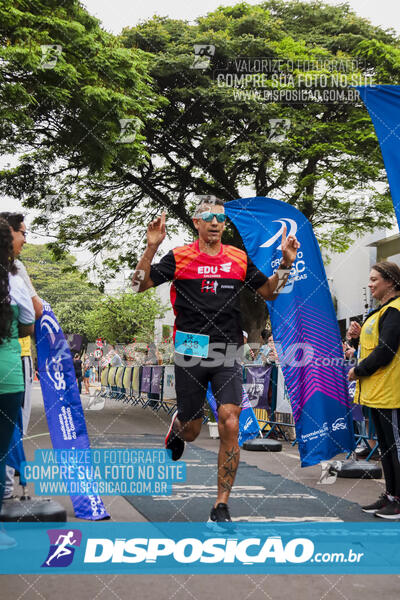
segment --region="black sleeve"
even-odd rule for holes
[[[159,261],[161,262],[151,265],[150,272],[150,277],[154,284],[155,287],[173,279],[176,267],[175,259],[172,249]]]
[[[254,264],[248,256],[247,268],[245,280],[244,284],[248,287],[254,292],[268,281],[268,277],[263,274]]]
[[[369,356],[360,362],[355,369],[355,374],[359,376],[369,376],[376,372],[379,368],[386,366],[391,362],[399,347],[400,343],[400,311],[394,308],[390,307],[386,311],[380,320],[379,325],[379,342],[377,347],[373,350]]]
[[[81,360],[77,359],[73,361],[76,376],[78,377],[82,375],[82,364]]]

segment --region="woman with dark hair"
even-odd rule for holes
[[[360,363],[349,371],[349,380],[357,380],[354,402],[370,407],[380,449],[386,487],[385,491],[375,503],[362,507],[363,511],[387,519],[400,519],[400,296],[400,269],[395,263],[384,261],[374,265],[371,270],[368,286],[374,299],[378,301],[379,306],[369,313],[361,328],[358,323],[352,322],[349,329],[349,335],[354,339],[359,337],[360,353]]]
[[[0,219],[0,510],[4,492],[6,458],[8,452],[19,410],[22,404],[24,389],[24,384],[21,357],[21,347],[17,338],[33,334],[35,314],[30,295],[22,279],[15,272],[13,257],[12,233],[8,224],[4,219]],[[0,545],[6,546],[7,542],[2,532],[0,539]]]

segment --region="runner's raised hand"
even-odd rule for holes
[[[298,248],[301,246],[297,239],[293,234],[286,237],[287,228],[285,224],[282,231],[282,238],[281,242],[282,254],[284,264],[291,267],[296,258]]]
[[[163,212],[160,217],[158,217],[151,222],[148,226],[147,231],[147,243],[149,247],[158,247],[166,237],[165,216],[165,212]]]

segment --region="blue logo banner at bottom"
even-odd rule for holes
[[[249,574],[253,573],[312,574],[400,574],[400,554],[398,550],[400,523],[231,523],[227,524],[183,523],[103,523],[91,524],[75,523],[6,523],[0,534],[1,561],[0,573],[113,574],[119,573],[142,574],[200,574]]]

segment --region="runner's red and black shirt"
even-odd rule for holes
[[[222,245],[219,254],[211,256],[199,250],[198,240],[191,244],[176,248],[164,256],[160,262],[151,266],[150,276],[155,286],[172,280],[171,301],[175,315],[175,329],[186,332],[210,335],[210,342],[232,343],[241,345],[243,341],[239,293],[242,287],[246,286],[255,291],[268,281],[267,277],[255,266],[245,252],[233,246]]]

